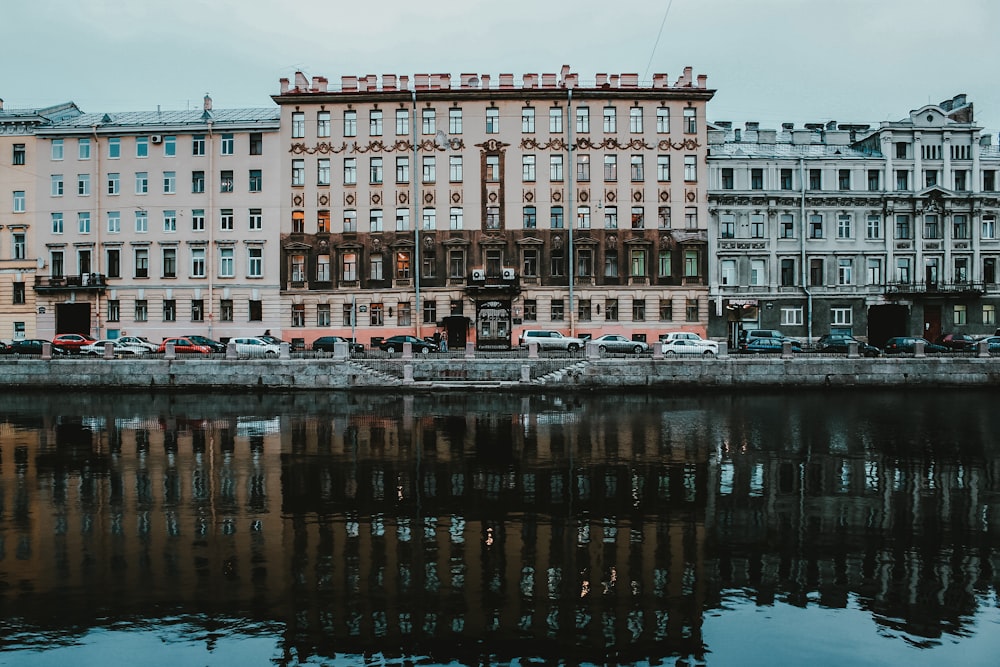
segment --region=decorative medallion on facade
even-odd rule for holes
[[[561,190],[552,190],[550,195],[551,201],[556,202],[561,202],[563,197]]]
[[[300,207],[304,206],[304,195],[301,193],[293,193],[292,198],[292,205],[295,207]]]
[[[345,193],[344,199],[345,205],[349,207],[353,207],[356,201],[356,197],[353,192]]]
[[[605,200],[613,204],[616,200],[617,195],[615,190],[607,190],[605,194]]]
[[[578,198],[580,202],[585,202],[589,201],[589,190],[580,190],[578,193]]]
[[[523,190],[523,200],[528,203],[533,202],[535,196],[533,190]]]
[[[670,194],[669,190],[660,190],[658,194],[658,198],[660,202],[669,202],[670,198]]]

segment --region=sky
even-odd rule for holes
[[[708,107],[709,121],[759,122],[762,128],[778,128],[784,122],[870,123],[907,118],[909,111],[965,93],[974,105],[976,121],[996,139],[1000,130],[1000,0],[407,0],[133,0],[37,0],[5,3],[0,19],[0,95],[6,109],[40,107],[72,100],[85,112],[199,109],[205,94],[211,94],[215,108],[269,107],[283,77],[293,79],[296,70],[339,83],[341,75],[439,73],[501,74],[558,73],[564,64],[579,74],[581,86],[593,82],[597,73],[637,73],[642,81],[651,81],[653,73],[667,73],[672,83],[688,65],[717,92]]]

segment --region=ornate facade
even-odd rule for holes
[[[523,328],[555,328],[577,334],[623,333],[644,340],[669,327],[703,330],[707,317],[707,193],[704,186],[706,147],[705,103],[713,96],[703,75],[693,79],[690,68],[671,86],[665,74],[654,74],[652,86],[640,86],[637,74],[598,75],[593,86],[581,86],[577,75],[564,66],[561,74],[525,75],[516,86],[513,75],[501,74],[495,83],[488,75],[462,74],[454,87],[450,75],[344,77],[335,90],[324,77],[284,79],[274,100],[281,108],[282,143],[288,150],[282,168],[288,191],[282,206],[282,299],[288,310],[284,333],[308,340],[329,332],[371,342],[393,334],[427,335],[443,329],[452,348],[474,341],[480,349],[507,349]]]
[[[972,106],[963,95],[911,111],[906,119],[877,125],[809,124],[800,129],[785,123],[780,131],[761,129],[757,123],[746,123],[745,130],[717,122],[709,131],[711,298],[709,335],[734,342],[741,328],[780,328],[786,335],[813,339],[833,329],[847,330],[878,345],[893,335],[920,335],[932,339],[947,331],[980,334],[994,332],[1000,295],[997,272],[1000,250],[996,221],[1000,206],[997,175],[1000,171],[1000,154],[974,120]]]

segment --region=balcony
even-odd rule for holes
[[[886,285],[885,294],[890,298],[896,296],[904,297],[909,296],[981,296],[985,290],[985,285],[980,282],[965,281],[957,282],[924,281],[917,283],[890,283]]]
[[[51,292],[84,291],[94,293],[103,293],[107,287],[105,274],[87,273],[85,274],[53,276],[35,275],[34,288],[36,292]]]

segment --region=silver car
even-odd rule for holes
[[[642,341],[631,340],[620,334],[606,334],[590,341],[591,343],[596,344],[601,352],[624,353],[640,354],[648,352],[650,348],[648,344]]]

